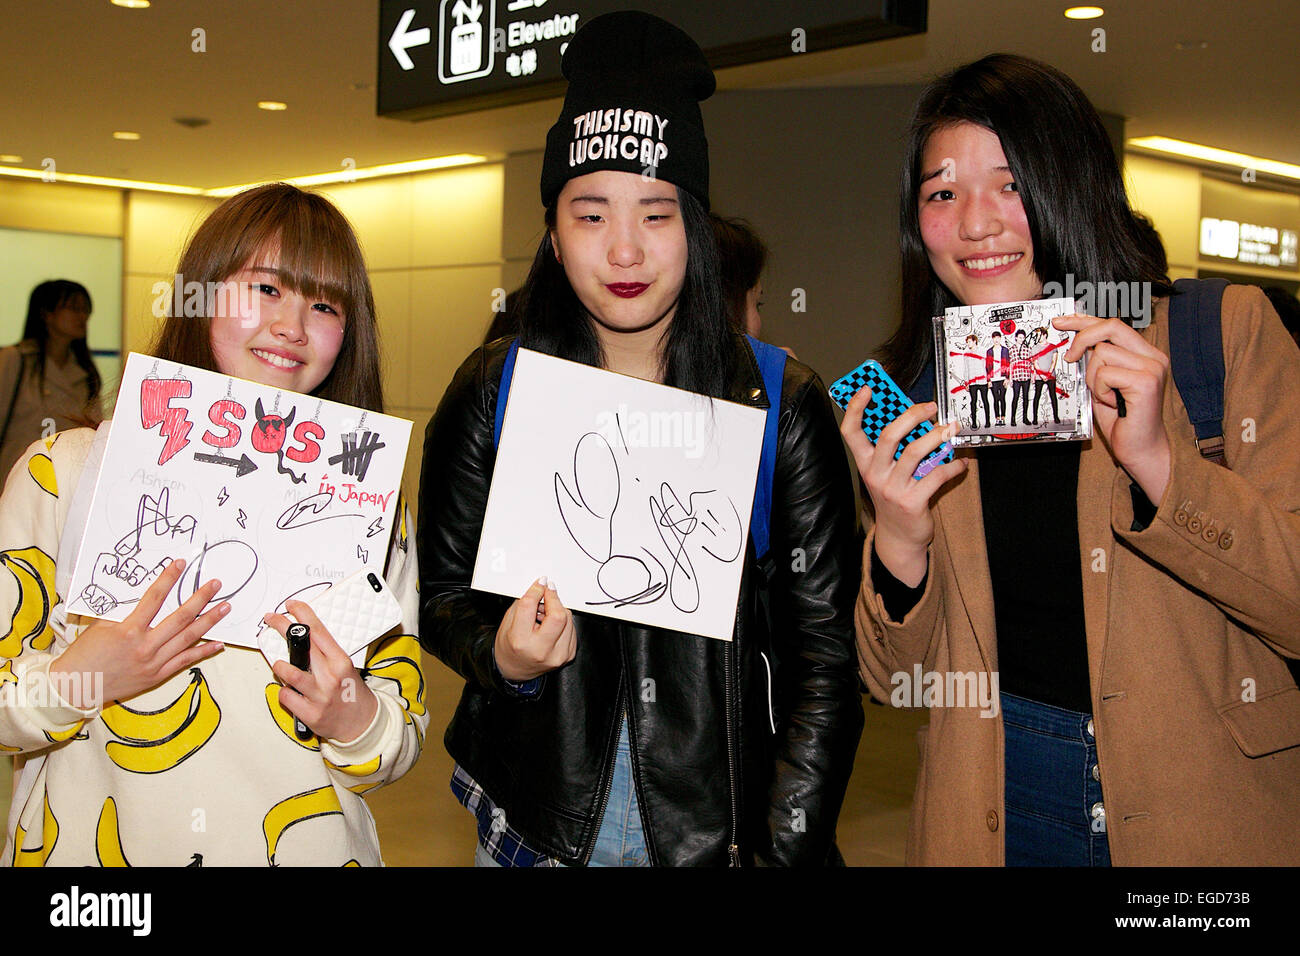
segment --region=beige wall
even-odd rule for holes
[[[406,491],[415,511],[424,429],[458,366],[482,341],[503,284],[502,238],[504,166],[491,164],[332,186],[320,189],[351,219],[366,255],[375,295],[385,361],[384,380],[389,413],[414,421],[406,475]]]

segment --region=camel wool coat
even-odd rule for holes
[[[1099,434],[1085,444],[1080,460],[1077,505],[1091,699],[1112,862],[1116,865],[1300,865],[1300,693],[1282,657],[1300,658],[1300,356],[1261,292],[1253,287],[1229,286],[1223,295],[1222,320],[1226,376],[1224,428],[1228,469],[1202,459],[1173,378],[1166,382],[1163,415],[1172,450],[1171,478],[1151,524],[1134,533],[1130,479],[1111,457]],[[895,674],[925,671],[996,674],[998,664],[993,601],[975,460],[967,472],[944,487],[935,499],[936,529],[923,596],[902,621],[890,620],[870,580],[871,514],[856,619],[861,672],[874,696],[888,702]],[[919,732],[920,758],[907,851],[909,864],[1000,865],[1004,862],[1003,719],[969,706],[931,706],[929,726]],[[1158,299],[1145,340],[1168,353],[1168,302]],[[1051,501],[1050,489],[1025,489],[1026,501]]]

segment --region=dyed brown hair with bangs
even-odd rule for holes
[[[222,202],[199,227],[183,252],[176,270],[178,283],[198,283],[206,290],[240,272],[256,256],[274,251],[283,283],[293,291],[339,305],[345,314],[343,339],[332,370],[312,394],[320,398],[383,412],[378,335],[373,296],[360,246],[346,218],[325,198],[282,182],[251,188]],[[216,302],[208,301],[204,317],[192,318],[173,314],[174,297],[168,298],[168,313],[150,351],[160,359],[217,371],[211,344],[210,319]]]

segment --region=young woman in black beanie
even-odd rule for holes
[[[570,83],[563,111],[548,138],[541,185],[547,228],[520,300],[522,347],[761,409],[780,403],[769,551],[763,567],[748,550],[731,643],[569,611],[543,578],[515,602],[469,589],[494,461],[494,417],[508,342],[492,343],[473,353],[456,375],[426,433],[419,530],[423,643],[467,681],[445,741],[457,764],[452,789],[479,818],[478,864],[679,865],[822,864],[833,854],[835,825],[863,723],[850,618],[857,578],[853,502],[836,425],[821,381],[794,360],[785,365],[780,394],[768,394],[749,342],[728,326],[708,208],[707,145],[698,103],[714,91],[714,78],[698,46],[677,28],[646,14],[627,12],[598,17],[578,32],[564,56],[564,72]]]

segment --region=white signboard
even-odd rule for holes
[[[766,412],[520,349],[515,367],[471,586],[517,598],[541,575],[555,582],[561,599],[569,609],[730,641],[732,634]]]
[[[281,610],[289,598],[305,600],[367,563],[383,566],[396,511],[411,422],[133,353],[126,364],[109,437],[69,595],[68,612],[115,620],[125,619],[148,586],[171,560],[185,558],[187,569],[158,616],[166,616],[208,579],[219,578],[223,585],[215,601],[229,600],[233,610],[207,634],[210,639],[255,648],[263,614]]]

